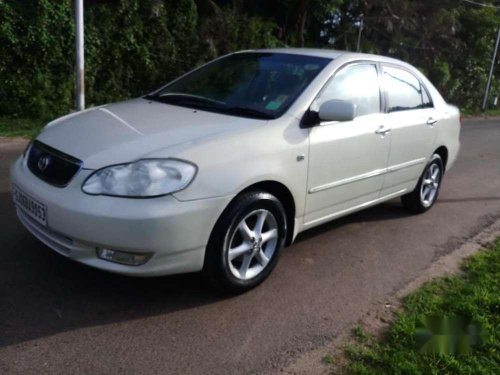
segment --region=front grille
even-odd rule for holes
[[[41,179],[52,185],[59,187],[64,187],[68,185],[71,180],[79,170],[82,164],[82,161],[59,151],[38,141],[34,141],[29,152],[27,164],[31,172]]]

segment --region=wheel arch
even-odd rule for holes
[[[447,147],[443,145],[436,149],[433,154],[438,154],[441,158],[443,162],[443,166],[446,172],[446,169],[449,155]]]
[[[231,204],[237,197],[246,192],[258,190],[267,192],[275,196],[282,204],[285,210],[287,221],[287,237],[285,242],[285,246],[288,246],[292,243],[294,230],[296,207],[295,200],[291,191],[287,186],[280,182],[272,180],[267,180],[254,183],[250,185],[237,194],[229,204]]]

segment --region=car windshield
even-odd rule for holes
[[[318,74],[331,60],[327,58],[279,53],[255,53],[237,53],[217,60],[178,79],[152,95],[147,96],[148,99],[183,106],[246,117],[268,119],[277,118],[283,114]]]

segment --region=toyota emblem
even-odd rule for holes
[[[43,156],[38,160],[38,164],[37,165],[39,170],[43,172],[49,165],[51,161],[51,158],[48,156]]]

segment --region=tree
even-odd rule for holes
[[[498,9],[487,7],[479,7],[471,4],[449,0],[436,1],[430,0],[361,0],[357,1],[344,1],[332,22],[328,24],[327,33],[334,46],[339,49],[354,50],[359,23],[362,18],[364,25],[362,44],[362,51],[382,54],[399,58],[419,67],[438,87],[448,100],[467,108],[478,107],[483,93],[490,59],[498,25],[500,25],[500,13]]]
[[[133,0],[89,0],[85,2],[86,24],[86,75],[88,104],[99,104],[139,95],[160,86],[172,78],[212,58],[240,49],[286,46],[331,48],[355,51],[361,22],[364,26],[361,42],[362,51],[397,57],[417,66],[436,84],[447,100],[466,108],[478,108],[481,102],[497,29],[500,24],[500,10],[493,7],[482,7],[467,2],[452,0]],[[69,111],[73,107],[74,63],[73,0],[0,0],[0,115],[52,117]],[[500,92],[500,83],[494,80],[492,92]],[[500,1],[480,0],[486,4],[500,6]]]

